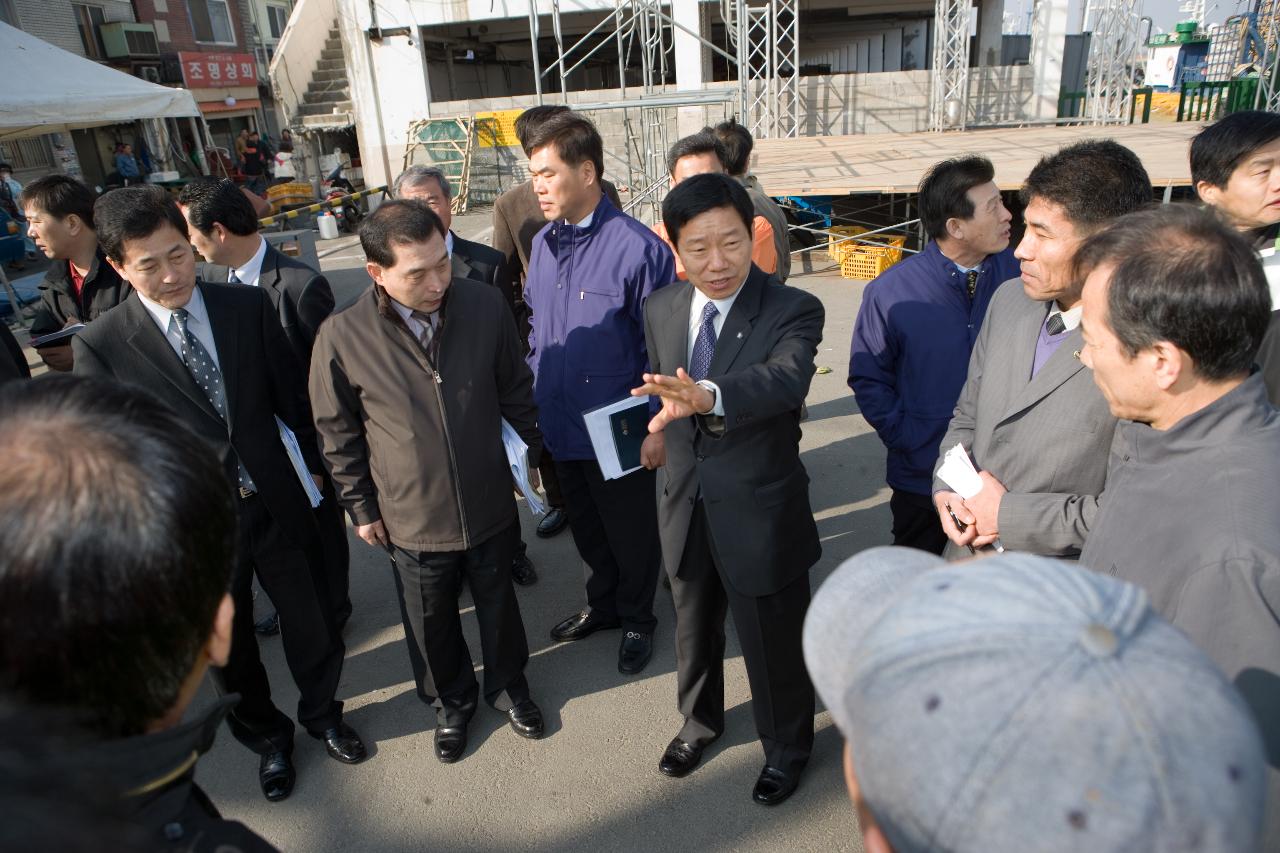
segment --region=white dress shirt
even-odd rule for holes
[[[688,346],[686,354],[686,363],[691,365],[695,343],[702,324],[702,317],[705,305],[710,302],[716,306],[717,313],[712,322],[717,338],[717,343],[727,317],[742,287],[741,285],[734,294],[724,299],[712,300],[695,287],[691,303],[689,322]],[[724,406],[719,387],[714,382],[704,379],[697,383],[713,392],[716,402],[709,414],[724,417]]]
[[[1072,331],[1080,325],[1083,307],[1081,302],[1066,312],[1061,311],[1058,307],[1056,302],[1054,302],[1049,313],[1046,318],[1046,323],[1054,314],[1060,314],[1064,324],[1064,332]]]
[[[236,277],[245,285],[259,286],[261,271],[268,245],[264,238],[260,237],[260,243],[256,252],[244,265],[233,270]]]
[[[210,321],[200,288],[196,287],[187,303],[184,307],[188,313],[187,328],[204,347],[220,370],[220,363]],[[177,323],[173,318],[173,311],[147,298],[140,291],[134,290],[141,302],[181,361],[182,355],[183,337]]]

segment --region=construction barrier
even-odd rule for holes
[[[259,220],[259,228],[265,228],[286,221],[313,214],[328,209],[340,206],[348,201],[356,201],[380,193],[389,193],[389,186],[384,186],[364,190],[354,193],[326,200],[304,207],[273,215]]]

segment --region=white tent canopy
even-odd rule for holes
[[[150,83],[63,50],[4,23],[0,23],[0,80],[7,81],[6,90],[0,97],[0,141],[83,128],[130,122],[138,119],[199,116],[199,108],[189,91]]]

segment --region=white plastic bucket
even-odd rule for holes
[[[328,240],[338,238],[339,232],[338,225],[335,217],[330,212],[325,212],[318,217],[317,221],[320,239]]]

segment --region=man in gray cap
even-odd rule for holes
[[[1137,587],[1056,560],[1013,552],[952,566],[926,551],[876,547],[847,561],[822,586],[809,609],[804,632],[805,659],[816,687],[846,741],[845,773],[868,853],[1051,851],[1258,851],[1267,781],[1263,745],[1247,706],[1205,655],[1151,609],[1146,594]]]

